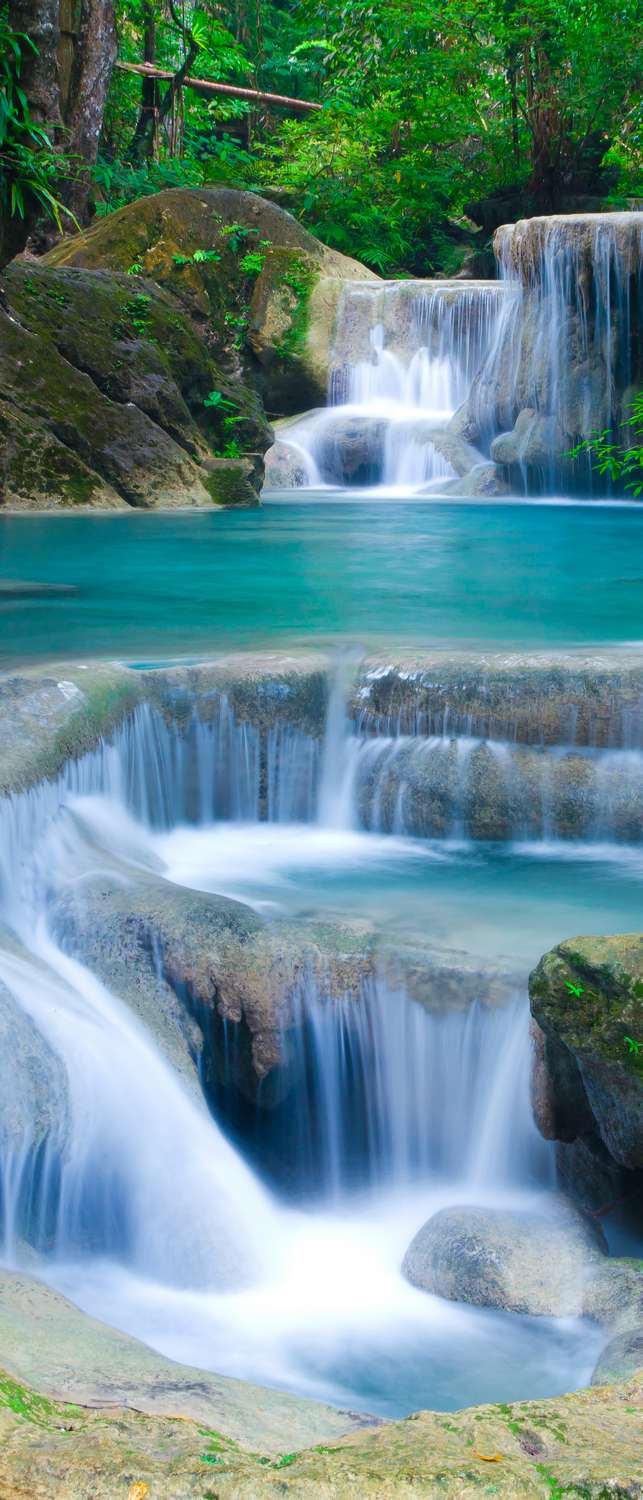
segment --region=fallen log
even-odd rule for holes
[[[315,103],[268,92],[186,76],[181,85],[207,97],[218,96],[247,100],[256,105],[266,105],[287,109],[292,112],[308,113],[321,111],[322,106]],[[162,81],[171,82],[175,76],[173,72],[159,68],[149,63],[140,64],[117,60],[114,66],[118,69]]]

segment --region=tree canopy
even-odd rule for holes
[[[456,270],[468,245],[481,245],[494,224],[518,214],[631,204],[643,191],[642,0],[432,0],[162,0],[81,0],[77,9],[64,0],[3,0],[0,147],[3,216],[23,221],[25,233],[65,209],[80,221],[165,186],[227,181],[277,197],[325,242],[359,257],[384,275]],[[286,97],[283,105],[249,97],[211,95],[186,83],[195,78]],[[303,115],[288,106],[288,97],[323,106]],[[143,76],[112,64],[148,64]]]

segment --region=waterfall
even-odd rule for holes
[[[357,1187],[403,1185],[434,1179],[496,1190],[547,1179],[551,1153],[534,1127],[529,1101],[530,1050],[522,996],[498,1010],[475,1002],[466,1009],[433,1012],[409,1001],[407,995],[377,978],[367,981],[359,1001],[321,995],[313,982],[302,988],[289,1041],[294,1060],[295,1091],[289,1106],[296,1145],[296,1171],[301,1191],[317,1182],[326,1195],[340,1200]]]
[[[638,325],[643,287],[643,216],[639,212],[540,217],[501,227],[494,238],[499,274],[507,289],[493,338],[459,420],[460,430],[472,441],[491,447],[491,457],[506,468],[518,488],[552,494],[573,488],[583,493],[605,493],[605,480],[595,475],[588,455],[574,465],[568,456],[571,447],[594,432],[606,430],[627,445],[629,406],[642,372]]]
[[[466,397],[493,338],[503,291],[500,282],[420,282],[346,283],[340,299],[329,386],[329,403],[325,411],[285,424],[278,441],[303,460],[307,485],[362,486],[417,490],[430,483],[454,478],[453,441],[447,430],[451,417]]]
[[[106,891],[166,883],[163,892],[222,890],[237,866],[266,872],[270,895],[279,894],[283,853],[296,873],[312,865],[321,884],[348,856],[353,879],[361,879],[374,849],[379,860],[418,859],[410,844],[363,831],[364,825],[406,827],[408,795],[387,790],[391,769],[435,754],[428,738],[368,734],[353,716],[355,659],[346,655],[329,683],[324,735],[244,702],[241,713],[224,693],[172,712],[143,704],[94,751],[69,764],[59,779],[0,801],[0,1085],[0,1253],[6,1264],[25,1264],[25,1247],[38,1254],[38,1272],[92,1314],[138,1335],[176,1359],[395,1415],[429,1400],[450,1406],[489,1395],[489,1381],[470,1384],[465,1350],[485,1313],[436,1304],[403,1282],[399,1269],[406,1245],[426,1216],[449,1202],[521,1202],[550,1185],[553,1155],[531,1121],[528,1084],[529,1047],[525,994],[515,987],[508,1003],[496,1004],[476,976],[456,1005],[420,1003],[382,964],[366,964],[348,993],[306,960],[279,1020],[284,1089],[268,1104],[260,1091],[234,1119],[225,1090],[205,1101],[195,1058],[192,1074],[179,1073],[120,993],[86,966],[81,919],[70,952],[58,946],[52,913],[71,890],[81,917],[86,879]],[[505,1371],[530,1352],[527,1393],[551,1389],[547,1335],[532,1349],[533,1332],[511,1328],[493,1335],[506,1342]],[[205,1046],[221,1047],[228,1096],[233,1096],[242,1025],[229,1019],[205,1036]],[[588,1357],[575,1330],[563,1335],[571,1382]],[[152,936],[151,986],[171,984]],[[121,956],[135,982],[142,951],[128,938]],[[606,768],[598,819],[609,817],[610,777]],[[503,1378],[490,1382],[499,1400],[507,1394]],[[367,1373],[386,1370],[381,1390]],[[183,876],[171,862],[180,845]],[[450,1360],[458,1378],[442,1381]],[[188,1000],[177,982],[176,1004]]]
[[[16,1260],[21,1237],[57,1258],[70,1258],[86,1252],[116,1256],[132,1269],[185,1286],[224,1286],[241,1284],[257,1273],[274,1226],[268,1197],[203,1108],[192,1098],[124,1004],[97,982],[81,964],[67,957],[40,931],[24,956],[0,947],[0,983],[37,1028],[65,1069],[69,1117],[61,1117],[39,1151],[26,1140],[18,1157],[6,1156],[1,1186],[4,1229],[3,1259]]]
[[[281,424],[276,448],[289,462],[267,459],[267,487],[286,484],[409,493],[495,496],[523,494],[609,494],[610,482],[597,474],[587,453],[573,460],[569,450],[597,431],[606,431],[625,446],[632,442],[631,403],[643,376],[639,323],[643,294],[643,213],[615,213],[539,217],[500,227],[495,238],[497,281],[419,281],[346,283],[339,298],[326,409]]]

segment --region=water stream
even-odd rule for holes
[[[530,1109],[527,974],[543,952],[569,935],[639,929],[643,864],[643,699],[630,670],[640,648],[640,506],[572,503],[563,456],[591,419],[622,429],[638,251],[625,257],[619,215],[572,244],[565,229],[516,228],[501,237],[502,278],[490,283],[348,283],[340,300],[327,407],[280,428],[279,441],[303,467],[308,498],[225,515],[2,518],[0,528],[2,663],[16,670],[53,660],[52,680],[4,685],[25,713],[25,744],[39,733],[38,693],[74,692],[93,659],[120,656],[142,687],[137,707],[89,753],[70,758],[60,776],[0,800],[0,1249],[4,1263],[36,1271],[89,1312],[185,1362],[384,1415],[554,1394],[588,1381],[602,1335],[580,1321],[523,1318],[453,1303],[414,1290],[399,1271],[408,1242],[431,1213],[451,1203],[552,1206],[554,1149],[538,1135]],[[163,916],[197,906],[221,917],[221,896],[245,904],[218,939],[212,993],[205,1001],[192,974],[177,978],[159,935]],[[192,678],[177,695],[145,678],[152,665],[231,649],[281,653],[275,677],[245,669],[240,698]],[[255,1034],[234,987],[224,1006],[218,966],[237,942],[235,981],[260,961],[257,930],[290,976]],[[330,648],[337,664],[323,688],[324,659],[315,656],[316,708],[291,712],[285,682],[295,647]],[[372,691],[379,672],[426,688],[397,711]],[[481,496],[470,476],[480,467],[501,485],[475,507],[438,497]],[[256,1038],[277,1049],[259,1079],[253,1063]],[[605,687],[605,647],[613,647],[614,703]],[[546,669],[522,652],[557,653]]]
[[[25,1240],[42,1256],[39,1272],[90,1312],[131,1331],[175,1358],[384,1413],[565,1389],[588,1378],[600,1336],[578,1323],[523,1319],[443,1303],[412,1290],[398,1274],[405,1245],[429,1213],[450,1202],[544,1202],[552,1184],[552,1155],[530,1119],[525,974],[529,965],[558,934],[550,925],[553,903],[561,932],[614,925],[613,908],[637,910],[643,862],[631,838],[622,862],[611,829],[606,843],[551,841],[545,822],[534,845],[477,842],[465,836],[427,839],[385,829],[383,815],[360,811],[360,763],[378,739],[363,735],[347,710],[347,689],[356,664],[348,657],[333,677],[322,739],[289,725],[240,723],[224,695],[214,713],[175,724],[143,706],[110,741],[69,768],[60,780],[3,803],[1,901],[7,933],[0,951],[1,992],[41,1038],[40,1066],[60,1081],[48,1129],[37,1106],[27,1113],[20,1150],[5,1150],[0,1187],[5,1259],[20,1264]],[[220,1096],[212,1111],[163,1056],[139,1019],[84,966],[82,950],[61,949],[51,919],[58,897],[71,889],[82,908],[83,882],[96,876],[132,886],[149,874],[185,887],[234,895],[271,919],[372,919],[390,943],[430,943],[444,953],[467,932],[468,961],[480,966],[480,998],[448,1010],[420,1004],[382,972],[367,979],[357,999],[302,983],[288,1027],[292,1088],[285,1108],[240,1129]],[[486,979],[490,959],[512,975],[502,1003],[490,1002]],[[9,1098],[25,1097],[25,1063],[17,1055]]]

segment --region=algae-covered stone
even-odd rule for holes
[[[583,1309],[584,1282],[589,1268],[601,1258],[606,1248],[601,1230],[562,1199],[537,1210],[523,1212],[467,1206],[442,1209],[419,1230],[405,1254],[402,1269],[407,1279],[420,1289],[449,1299],[526,1314],[550,1316],[579,1316]]]
[[[0,399],[0,504],[16,510],[72,507],[111,509],[126,509],[126,502],[113,486],[88,465],[47,427],[46,422],[28,414],[9,400]]]
[[[212,1430],[212,1418],[194,1422],[105,1405],[95,1410],[37,1394],[33,1387],[0,1372],[0,1492],[16,1500],[142,1500],[273,1500],[286,1495],[293,1500],[444,1500],[478,1500],[492,1491],[501,1500],[550,1500],[556,1494],[582,1500],[642,1500],[643,1464],[640,1439],[643,1410],[643,1375],[638,1373],[617,1384],[593,1388],[550,1399],[484,1406],[449,1413],[422,1411],[406,1420],[355,1429],[343,1436],[311,1437],[315,1422],[323,1430],[327,1409],[238,1383],[237,1407],[248,1433],[243,1448],[229,1438],[231,1400],[223,1398],[222,1430]],[[305,1425],[305,1405],[311,1407],[308,1437],[289,1441],[278,1434]],[[257,1412],[256,1439],[247,1403],[254,1398]],[[204,1405],[209,1385],[220,1377],[203,1376]],[[278,1405],[288,1401],[291,1407],[282,1424]],[[177,1366],[176,1384],[190,1374]],[[267,1416],[271,1426],[270,1441],[263,1439]],[[165,1396],[172,1397],[172,1375]]]
[[[0,309],[0,395],[31,419],[45,426],[95,474],[97,485],[102,479],[130,505],[143,507],[211,504],[201,469],[169,434],[132,403],[121,404],[104,395],[89,376],[60,355],[50,337],[32,332]],[[57,498],[59,505],[64,497],[59,484]]]
[[[261,481],[260,456],[270,437],[257,394],[227,374],[180,304],[152,282],[110,271],[55,268],[17,261],[5,270],[0,290],[8,321],[0,366],[0,463],[4,471],[3,502],[21,509],[37,504],[98,506],[255,503]],[[240,459],[218,456],[228,446],[233,431],[237,451],[249,449],[253,458]]]
[[[271,415],[304,409],[312,401],[325,400],[338,290],[343,280],[377,280],[374,273],[352,259],[326,247],[282,208],[256,194],[225,186],[192,190],[173,189],[145,198],[106,217],[88,231],[64,241],[45,257],[47,265],[134,270],[173,292],[237,378],[249,380],[261,394]]]
[[[3,1353],[3,1367],[17,1380],[34,1384],[41,1393],[88,1407],[133,1409],[138,1412],[192,1421],[203,1429],[223,1429],[233,1451],[238,1443],[274,1451],[330,1440],[362,1424],[350,1414],[319,1403],[178,1363],[149,1348],[146,1344],[85,1314],[64,1296],[28,1274],[0,1270],[0,1342]],[[0,1382],[0,1412],[4,1404]]]
[[[530,978],[531,1012],[545,1036],[544,1063],[549,1079],[549,1094],[553,1104],[550,1133],[562,1141],[584,1139],[591,1149],[593,1140],[620,1166],[633,1171],[643,1169],[643,935],[637,933],[605,937],[580,937],[565,941],[544,956]]]

